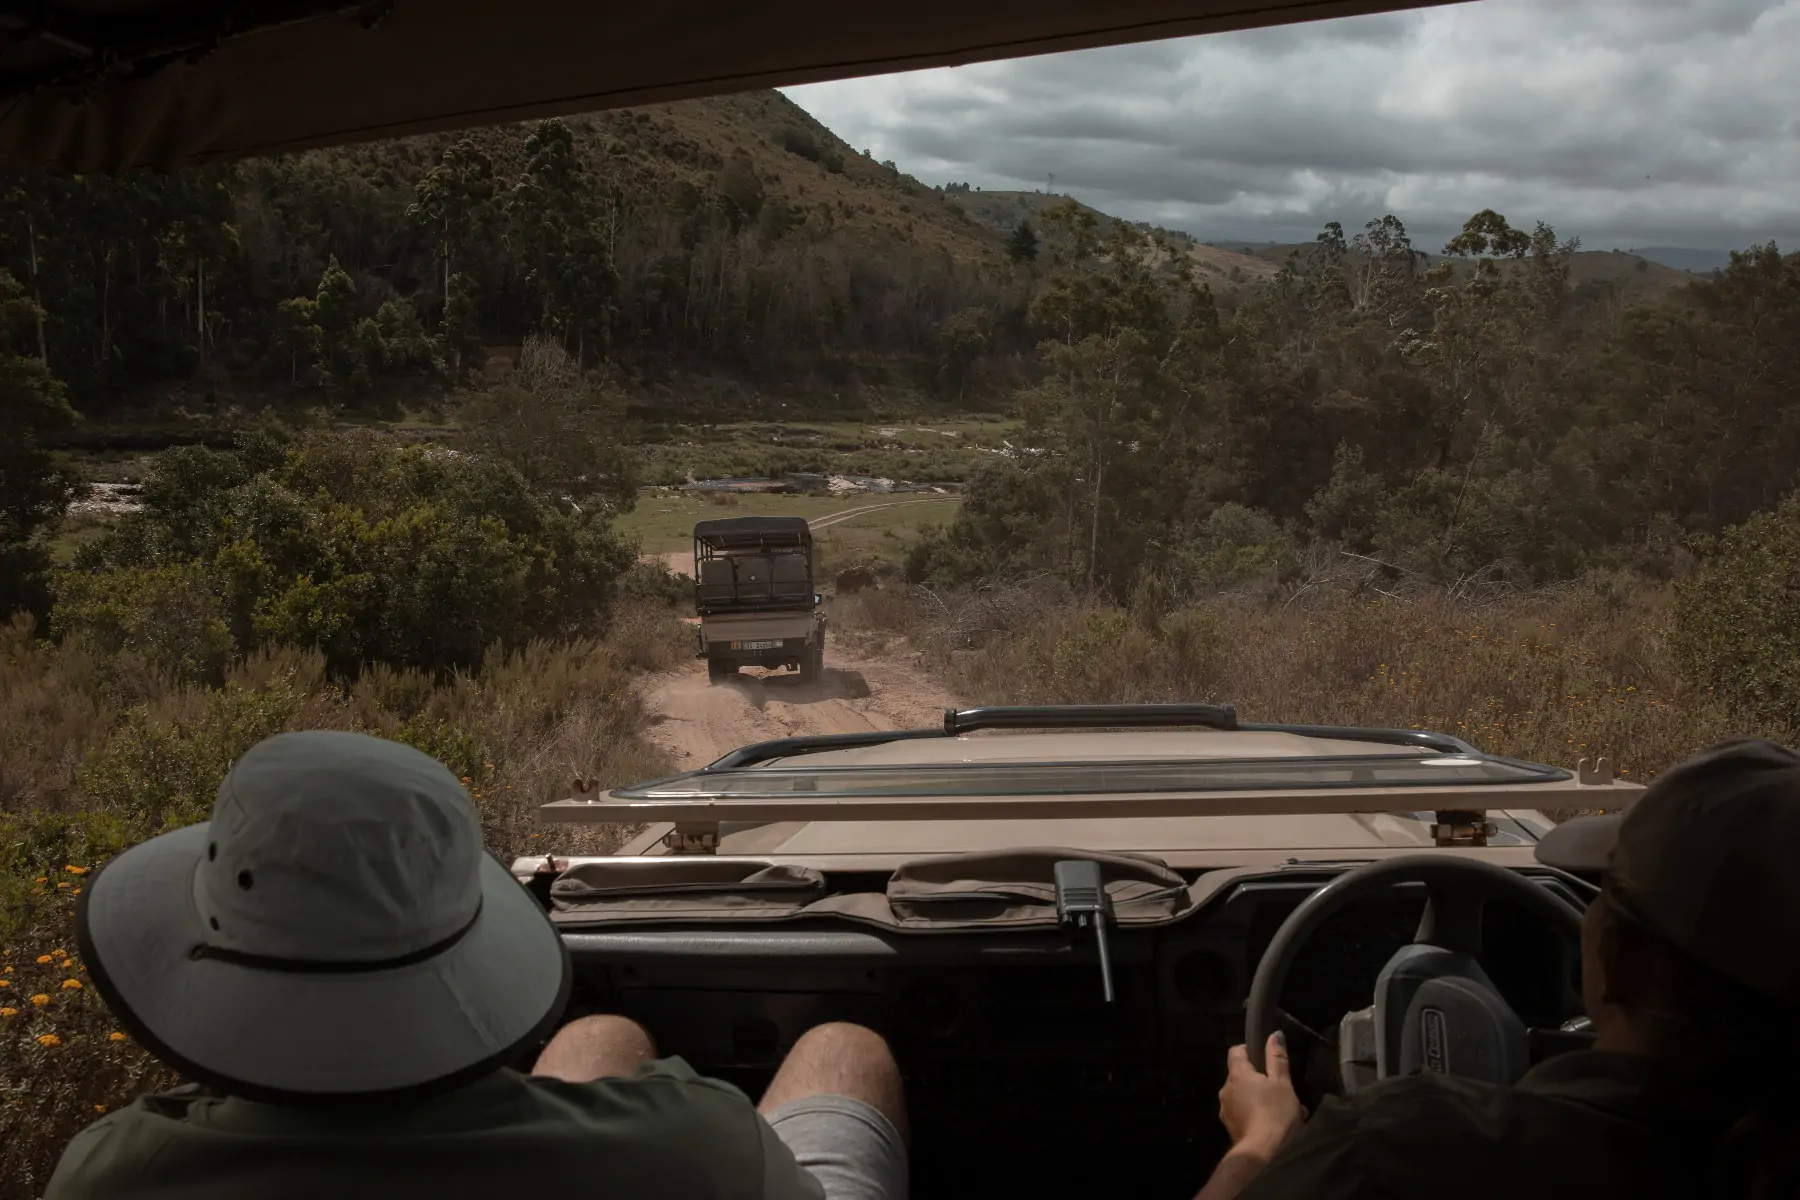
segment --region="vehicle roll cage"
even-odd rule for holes
[[[679,844],[705,854],[716,848],[720,822],[1105,819],[1379,813],[1400,809],[1434,813],[1431,834],[1437,845],[1484,845],[1493,827],[1482,814],[1513,809],[1621,808],[1633,803],[1642,785],[1615,779],[1609,759],[1584,759],[1576,772],[1484,753],[1459,738],[1429,731],[1241,722],[1230,705],[1148,704],[996,707],[947,710],[940,727],[781,738],[740,748],[701,769],[592,796],[551,801],[539,807],[541,818],[553,822],[630,824],[672,822]],[[1422,779],[1416,784],[1290,783],[1210,787],[1198,777],[1194,786],[1142,791],[944,794],[928,788],[917,793],[837,794],[818,788],[755,795],[657,794],[659,785],[726,775],[780,759],[910,740],[950,738],[985,729],[1120,729],[1149,726],[1211,729],[1358,742],[1444,757],[1460,757],[1524,769],[1533,777],[1514,781]],[[1397,757],[1374,754],[1370,765]]]
[[[747,517],[702,521],[694,527],[694,579],[696,613],[703,617],[716,614],[790,611],[799,608],[812,608],[815,594],[813,543],[810,527],[803,517]],[[760,563],[769,568],[760,579],[740,569],[745,563]],[[785,569],[797,557],[804,567],[798,571]]]

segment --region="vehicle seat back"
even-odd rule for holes
[[[729,559],[717,558],[701,562],[697,596],[702,605],[730,604],[734,597],[733,570]]]
[[[772,565],[772,589],[775,600],[805,602],[811,598],[811,584],[805,556],[800,554],[785,554],[774,557]]]
[[[743,603],[767,603],[772,597],[771,581],[772,565],[769,556],[749,555],[735,558],[736,572],[737,598]]]

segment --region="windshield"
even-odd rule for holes
[[[1397,755],[1255,759],[1054,763],[958,763],[938,765],[814,766],[801,765],[701,771],[616,790],[620,798],[647,799],[754,797],[798,793],[837,797],[912,796],[1004,796],[1120,794],[1262,790],[1478,786],[1556,782],[1571,777],[1560,769],[1484,756]]]

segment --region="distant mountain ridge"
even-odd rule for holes
[[[1716,270],[1722,270],[1729,265],[1731,251],[1724,250],[1653,246],[1632,248],[1629,252],[1665,266],[1698,274],[1708,274]]]

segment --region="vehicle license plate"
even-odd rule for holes
[[[775,640],[760,640],[733,642],[733,649],[754,650],[761,650],[778,648],[783,644],[779,638]]]

